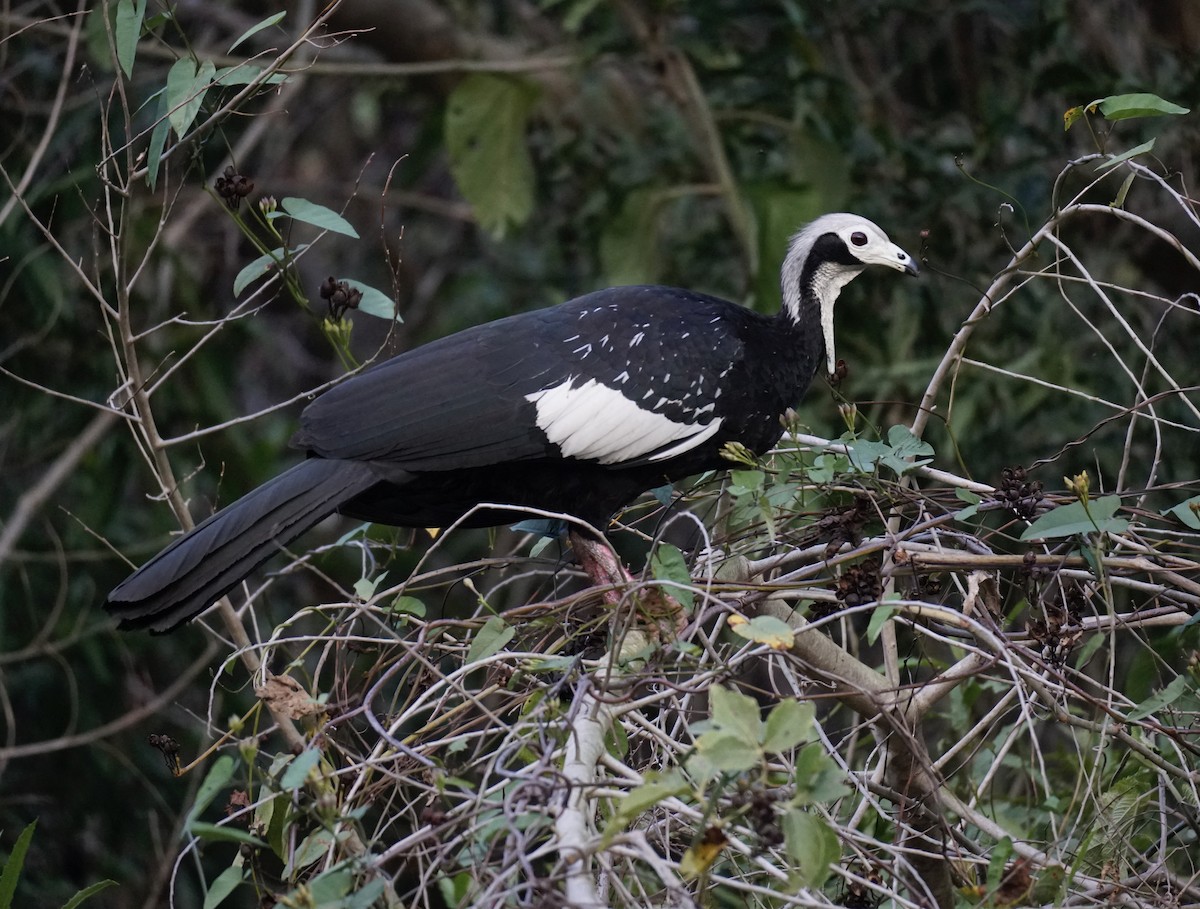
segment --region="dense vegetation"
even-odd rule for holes
[[[1200,905],[1200,581],[1195,341],[1200,308],[1200,227],[1194,183],[1200,149],[1200,10],[1185,0],[1015,3],[715,2],[345,0],[330,6],[114,1],[52,9],[41,3],[0,12],[4,129],[0,149],[0,818],[0,905],[60,905],[93,884],[89,905],[503,906],[876,905]],[[924,263],[921,281],[858,279],[838,304],[843,380],[813,386],[774,456],[646,498],[620,516],[611,539],[641,578],[611,610],[583,586],[558,542],[525,528],[426,535],[330,521],[202,622],[166,639],[117,634],[98,606],[107,590],[178,530],[279,471],[301,401],[362,363],[462,327],[610,284],[649,281],[689,286],[772,311],[786,237],[814,214],[841,209],[868,215]],[[642,613],[664,591],[685,607],[686,622],[654,622]],[[348,312],[321,286],[331,274],[364,294]],[[171,773],[215,744],[185,776]]]

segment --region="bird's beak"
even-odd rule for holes
[[[888,241],[871,247],[869,251],[860,251],[855,253],[866,266],[883,266],[913,275],[917,275],[919,270],[915,259],[899,246]]]
[[[914,276],[919,275],[919,268],[915,259],[901,248],[893,244],[890,250],[891,258],[887,263],[901,272],[902,271]]]

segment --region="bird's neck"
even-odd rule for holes
[[[842,288],[862,271],[842,264],[810,257],[797,275],[785,275],[785,283],[782,288],[783,304],[780,314],[781,318],[791,321],[798,328],[807,348],[805,353],[813,358],[815,370],[820,368],[819,361],[824,358],[828,372],[833,373],[836,360],[834,337],[834,307]]]

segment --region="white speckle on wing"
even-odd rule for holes
[[[633,336],[631,340],[629,345],[631,348],[638,345],[645,337],[645,333],[643,331],[639,331],[636,335]]]
[[[578,333],[577,335],[564,339],[564,343],[569,343],[580,339],[581,336]]]
[[[527,395],[526,399],[535,405],[537,425],[565,456],[596,461],[602,464],[614,464],[646,457],[651,461],[664,460],[695,448],[718,431],[722,421],[720,417],[705,424],[679,422],[640,406],[617,391],[592,379],[579,383],[574,377],[558,385]]]
[[[614,381],[623,384],[630,379],[630,375],[627,371],[623,371],[615,377]]]
[[[581,354],[581,358],[586,358],[592,351],[592,343],[587,343],[573,350],[573,353]]]

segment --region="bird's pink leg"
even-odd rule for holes
[[[618,587],[633,581],[631,574],[626,570],[613,550],[606,541],[582,534],[573,529],[569,533],[571,546],[581,567],[595,586],[604,588],[603,597],[606,604],[614,606],[620,602],[622,594]]]
[[[580,565],[594,585],[603,589],[602,598],[608,606],[617,606],[625,596],[620,588],[635,581],[606,541],[570,530],[569,537],[572,548]],[[643,624],[652,627],[660,640],[668,641],[676,639],[686,623],[686,612],[676,599],[658,587],[651,585],[642,589],[633,600]]]

